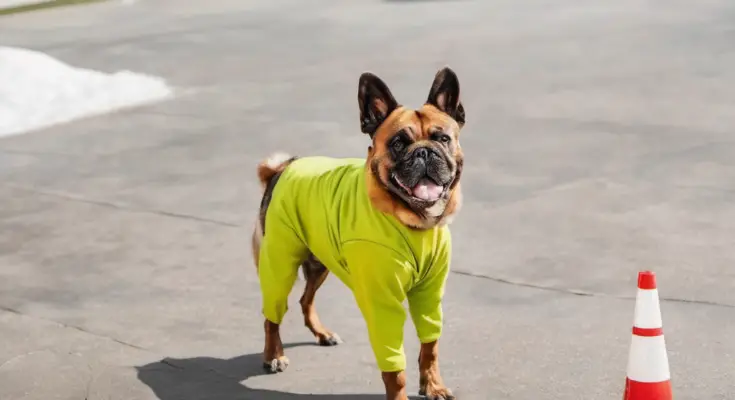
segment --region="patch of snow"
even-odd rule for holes
[[[7,8],[12,8],[20,6],[38,4],[43,3],[49,0],[0,0],[0,9]]]
[[[0,136],[17,134],[104,113],[163,100],[172,96],[173,91],[162,78],[126,71],[109,74],[103,72],[71,66],[43,53],[26,49],[0,46]]]

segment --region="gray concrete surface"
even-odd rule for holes
[[[75,65],[109,71],[127,69],[165,76],[181,90],[177,100],[0,140],[0,399],[142,399],[380,399],[381,387],[362,322],[347,290],[331,278],[316,299],[323,320],[347,341],[332,350],[314,346],[296,311],[289,313],[284,335],[293,366],[282,376],[263,375],[258,366],[262,340],[257,286],[247,239],[259,199],[253,165],[273,150],[340,156],[363,156],[368,140],[358,130],[356,91],[358,74],[369,69],[384,78],[405,105],[421,104],[436,69],[449,64],[459,73],[469,122],[462,139],[467,157],[464,210],[453,226],[456,253],[446,301],[447,328],[442,344],[443,374],[462,399],[614,399],[622,395],[638,269],[653,269],[658,275],[675,398],[698,400],[735,398],[735,251],[735,139],[731,130],[735,123],[735,4],[726,0],[690,1],[367,1],[145,0],[129,5],[112,2],[0,18],[0,44],[40,49]],[[411,391],[417,392],[416,368],[411,364]],[[407,341],[409,359],[416,357],[416,342]]]

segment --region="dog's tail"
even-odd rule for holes
[[[258,164],[257,169],[257,175],[263,189],[265,189],[273,177],[284,170],[284,169],[297,158],[282,152],[278,152],[273,154]]]

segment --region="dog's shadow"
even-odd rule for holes
[[[225,359],[202,357],[183,359],[166,358],[137,368],[138,379],[149,387],[160,400],[349,400],[383,400],[386,396],[382,394],[301,394],[270,390],[249,388],[244,381],[250,378],[267,374],[262,365],[262,353],[256,353]],[[285,348],[315,344],[312,343],[285,344]],[[417,400],[423,397],[411,397],[412,400]]]

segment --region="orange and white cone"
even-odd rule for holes
[[[667,352],[662,327],[662,321],[655,274],[649,271],[639,272],[638,281],[638,290],[635,309],[632,340],[629,355],[625,393],[622,400],[673,400],[670,380],[670,373]]]

